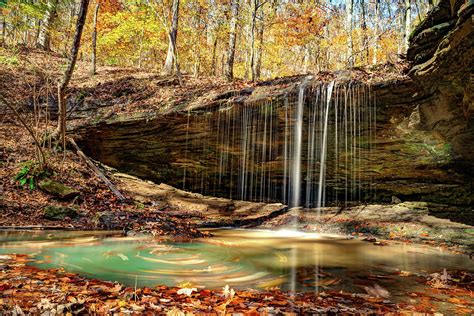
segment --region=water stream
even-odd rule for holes
[[[440,271],[444,268],[472,270],[472,261],[465,256],[457,255],[427,246],[401,244],[395,244],[382,247],[370,243],[333,236],[290,231],[275,231],[231,229],[212,230],[214,237],[190,242],[157,242],[149,238],[124,238],[113,232],[0,232],[0,253],[26,253],[34,255],[35,261],[31,263],[42,268],[61,267],[85,276],[120,282],[133,286],[137,280],[138,286],[170,285],[174,286],[187,282],[213,289],[221,289],[225,284],[242,289],[249,288],[262,289],[277,287],[285,290],[314,291],[329,289],[363,292],[364,286],[378,284],[388,289],[397,300],[406,299],[406,290],[415,291],[423,285],[414,279],[400,277],[397,272],[404,271],[425,276],[430,273]]]

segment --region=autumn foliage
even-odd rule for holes
[[[251,61],[253,53],[258,70],[258,80],[300,73],[342,69],[348,66],[347,48],[348,36],[352,37],[352,58],[355,66],[365,66],[397,60],[399,54],[404,52],[403,18],[406,11],[405,4],[391,0],[381,1],[353,2],[352,25],[348,27],[344,2],[322,3],[310,1],[278,1],[246,0],[241,2],[239,7],[234,69],[235,77],[249,80],[252,72]],[[171,16],[172,0],[135,1],[95,0],[90,5],[80,53],[81,60],[90,60],[92,46],[91,41],[95,1],[101,1],[97,25],[98,32],[97,53],[98,64],[143,68],[154,71],[161,71],[166,58],[168,47],[168,27]],[[218,0],[181,0],[179,6],[179,27],[177,39],[178,56],[182,72],[197,75],[212,75],[223,76],[229,40],[229,25],[231,16],[230,1]],[[9,46],[21,45],[34,46],[53,2],[56,6],[50,29],[50,47],[53,51],[67,56],[74,29],[78,7],[74,1],[54,0],[26,1],[5,0],[1,4],[2,36],[0,41]],[[412,8],[411,28],[418,23],[430,7],[428,3],[417,3]]]

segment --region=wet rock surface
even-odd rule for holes
[[[171,186],[164,184],[156,184],[150,181],[145,181],[129,175],[121,173],[115,173],[112,178],[117,180],[119,189],[141,203],[155,206],[157,210],[157,214],[161,214],[183,219],[199,227],[253,227],[258,225],[287,211],[287,207],[279,203],[258,203],[205,196],[177,189]]]
[[[299,228],[306,231],[311,231],[358,236],[366,236],[387,239],[421,242],[437,245],[453,246],[464,252],[474,253],[474,226],[458,223],[433,216],[440,210],[447,211],[446,206],[432,204],[421,202],[405,202],[400,204],[390,205],[363,205],[344,208],[336,207],[325,207],[320,210],[294,210],[264,223],[259,227],[270,229],[294,228],[295,218],[299,221]]]

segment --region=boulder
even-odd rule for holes
[[[72,218],[77,217],[78,213],[78,212],[75,208],[59,206],[49,205],[51,206],[46,206],[44,209],[44,216],[46,219],[53,220],[63,220],[67,217]]]
[[[75,189],[65,185],[57,181],[50,179],[46,179],[39,182],[38,187],[42,190],[55,196],[61,199],[70,199],[75,197],[79,195],[80,193],[79,191]]]

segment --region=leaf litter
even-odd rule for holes
[[[441,300],[437,295],[441,294],[446,297],[446,301],[455,306],[457,313],[473,313],[473,276],[465,272],[451,272],[449,288],[438,288],[428,287],[426,293],[409,293],[413,303],[394,303],[388,299],[388,290],[376,284],[366,289],[369,294],[350,293],[342,291],[327,290],[317,293],[295,293],[281,290],[275,287],[263,291],[251,290],[235,290],[226,284],[221,290],[211,290],[189,283],[184,283],[177,287],[160,286],[139,288],[126,287],[118,283],[86,278],[73,273],[69,273],[62,269],[52,269],[44,270],[28,265],[32,259],[25,255],[5,255],[0,258],[0,313],[20,315],[27,314],[62,315],[79,314],[132,314],[137,315],[145,313],[176,315],[211,314],[218,315],[238,313],[253,314],[290,314],[321,313],[366,314],[371,315],[409,313],[417,312],[430,313],[436,311],[435,302]],[[435,277],[430,276],[427,282]]]

